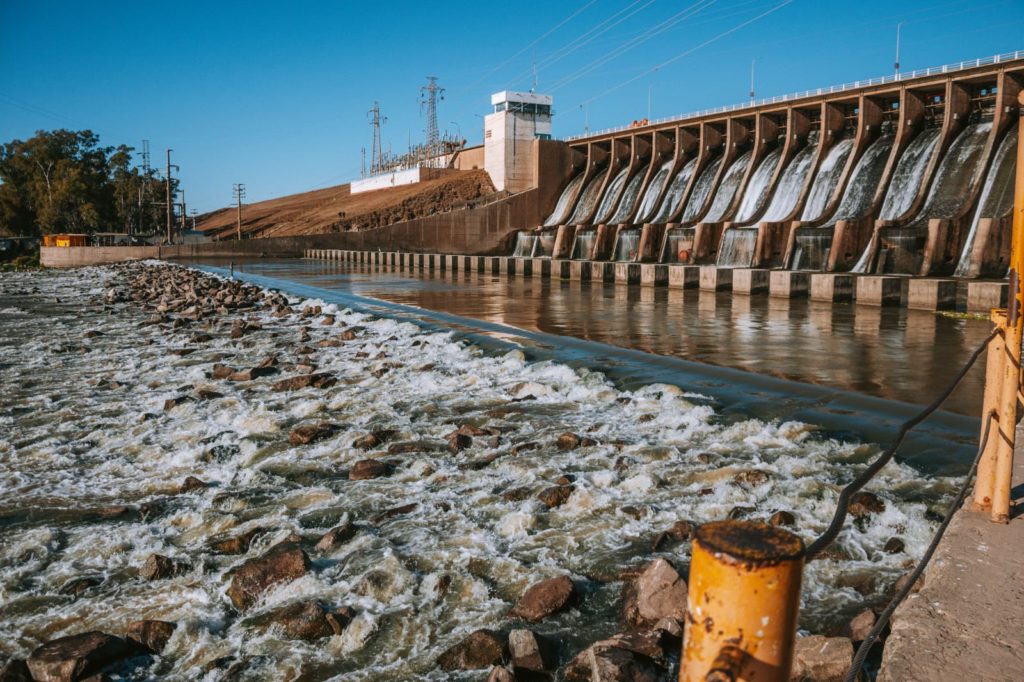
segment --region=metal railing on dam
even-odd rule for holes
[[[1014,51],[972,60],[967,60],[954,63],[857,81],[781,95],[763,98],[749,102],[709,108],[693,112],[654,119],[648,122],[649,127],[670,123],[681,122],[689,119],[753,109],[769,105],[791,102],[812,97],[846,92],[863,88],[898,83],[923,77],[957,72],[969,69],[1024,59],[1024,51]],[[636,128],[627,124],[563,138],[569,142],[633,130]]]

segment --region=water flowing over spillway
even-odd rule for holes
[[[642,223],[650,220],[657,207],[655,203],[659,197],[674,164],[674,161],[668,161],[661,166],[649,184],[639,207],[635,223]]]
[[[893,220],[900,217],[909,210],[923,182],[924,174],[939,139],[940,132],[939,128],[931,128],[919,134],[906,147],[895,169],[879,215],[882,220]]]
[[[893,228],[883,228],[880,235],[879,271],[893,273],[917,274],[924,257],[923,253],[930,219],[946,219],[954,217],[970,197],[970,184],[992,126],[991,121],[968,125],[956,138],[947,151],[936,173],[923,207],[913,222],[905,226]]]
[[[646,167],[637,171],[635,175],[630,179],[623,194],[622,198],[613,216],[608,220],[608,224],[617,224],[624,223],[631,214],[639,197],[641,187],[647,172]]]
[[[974,214],[969,232],[955,273],[956,277],[977,277],[981,275],[980,266],[972,266],[971,257],[980,219],[985,218],[1000,219],[1010,214],[1013,208],[1016,165],[1016,152],[1018,140],[1018,130],[1014,125],[1005,135],[995,155],[984,183],[978,206]],[[1003,273],[993,273],[999,275]]]
[[[576,260],[585,260],[591,258],[596,238],[596,231],[593,229],[582,229],[577,231],[575,237],[570,258]]]
[[[534,255],[540,257],[549,257],[553,256],[554,248],[557,235],[557,231],[553,230],[543,230],[538,235],[538,240],[535,248]]]
[[[743,199],[737,212],[735,221],[741,223],[750,222],[763,205],[770,188],[770,182],[774,174],[781,155],[781,149],[775,149],[765,156],[755,171],[744,193]]]
[[[857,162],[845,189],[844,194],[836,213],[834,220],[850,220],[864,217],[870,209],[872,200],[877,190],[895,139],[895,135],[887,134],[881,136],[872,143]]]
[[[628,166],[617,173],[603,195],[597,212],[594,219],[594,224],[600,224],[605,223],[609,220],[616,205],[619,200],[629,172]]]
[[[618,235],[614,256],[613,260],[624,262],[632,262],[637,259],[640,236],[640,229],[633,228],[621,230]]]
[[[704,522],[737,513],[763,520],[779,509],[793,512],[795,532],[808,542],[825,528],[836,506],[838,487],[864,468],[879,450],[802,423],[720,414],[704,397],[665,383],[624,390],[593,369],[573,369],[557,361],[529,362],[521,350],[487,351],[452,332],[291,296],[288,310],[250,306],[181,326],[130,303],[104,301],[104,292],[117,285],[118,268],[7,274],[0,283],[0,425],[0,516],[5,534],[0,549],[0,655],[23,658],[44,640],[89,630],[119,633],[134,619],[155,618],[178,624],[162,654],[142,669],[140,679],[194,680],[229,666],[245,679],[450,680],[437,666],[439,655],[474,630],[524,627],[507,612],[530,584],[567,574],[580,586],[580,602],[532,627],[560,642],[559,666],[595,641],[619,631],[618,604],[624,573],[658,556],[686,565],[689,545],[672,542],[655,550],[651,540],[678,521]],[[825,633],[864,608],[881,603],[888,587],[924,549],[935,526],[929,510],[947,501],[957,480],[923,474],[893,461],[869,485],[884,500],[884,510],[847,525],[828,555],[806,567],[800,626]],[[231,570],[288,538],[308,551],[311,561],[301,577],[275,585],[241,614],[225,597]],[[354,610],[354,618],[338,633],[303,642],[261,619],[301,599]],[[314,364],[338,383],[281,393],[272,384],[298,371],[299,362]],[[275,357],[280,376],[231,381],[211,377],[214,362],[254,368]],[[138,570],[152,552],[187,562],[179,574],[150,582]],[[289,437],[295,426],[333,424],[327,438],[303,444]],[[387,463],[387,475],[360,481],[350,472],[368,456]],[[549,508],[537,496],[561,478],[569,483],[562,505]],[[556,447],[556,438],[568,430],[592,439],[573,448]],[[457,448],[446,447],[445,436],[462,427],[475,435]],[[313,547],[330,528],[349,527],[343,540]],[[218,541],[249,537],[236,554],[225,554]],[[907,551],[890,555],[883,547],[898,535]],[[181,493],[185,476],[197,476],[205,484]],[[233,320],[245,320],[245,336],[232,338]]]
[[[570,219],[568,224],[579,224],[591,216],[599,197],[600,191],[605,179],[605,171],[597,171],[587,184],[582,193]]]
[[[841,179],[843,171],[853,147],[854,138],[845,138],[836,143],[828,152],[819,167],[801,215],[801,221],[814,221],[820,219]]]
[[[818,150],[817,145],[817,134],[812,134],[804,147],[791,159],[779,181],[773,195],[769,206],[760,220],[766,222],[776,222],[784,220],[793,213]]]
[[[555,209],[544,223],[544,226],[556,226],[564,224],[571,207],[571,203],[584,179],[584,173],[581,172],[570,181],[557,200]]]
[[[715,193],[711,207],[701,221],[712,223],[722,221],[735,196],[751,158],[751,152],[748,151],[733,161],[732,165],[728,168]]]
[[[696,157],[687,162],[672,179],[666,191],[666,195],[658,212],[651,222],[665,223],[678,209],[697,162]]]
[[[750,267],[752,263],[758,232],[757,228],[730,227],[724,231],[720,248],[717,257],[716,264],[722,268]]]
[[[515,257],[532,257],[538,238],[536,234],[528,233],[524,231],[517,232],[515,247],[512,255]]]
[[[704,206],[711,191],[714,181],[722,162],[722,157],[717,157],[703,169],[694,185],[681,219],[681,223],[691,223],[697,220]]]

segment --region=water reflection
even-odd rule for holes
[[[579,338],[799,381],[856,391],[882,398],[914,403],[928,403],[953,377],[973,349],[984,339],[990,329],[987,321],[949,318],[922,311],[837,304],[688,290],[516,277],[512,278],[465,272],[424,272],[336,262],[287,260],[248,262],[235,267],[254,274],[300,280],[310,285],[547,333]],[[975,417],[982,392],[982,373],[974,370],[947,403],[946,409]]]

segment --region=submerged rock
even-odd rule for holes
[[[542,502],[549,508],[555,508],[565,503],[570,497],[575,490],[575,486],[571,485],[561,485],[548,488],[544,490],[538,495],[538,499]]]
[[[567,607],[576,597],[575,587],[571,579],[567,576],[560,576],[536,583],[529,587],[514,607],[509,611],[508,616],[533,622],[537,622]]]
[[[505,645],[499,633],[491,630],[483,629],[474,632],[458,643],[446,650],[437,660],[438,666],[445,671],[484,669],[502,662],[506,654]]]
[[[143,579],[151,581],[164,579],[181,575],[190,571],[190,566],[187,562],[154,553],[149,556],[144,564],[139,570],[139,574]]]
[[[861,491],[852,495],[849,501],[848,507],[848,511],[850,515],[856,518],[862,518],[874,513],[880,513],[885,511],[885,505],[883,500],[873,493]]]
[[[291,581],[303,576],[309,571],[311,564],[309,558],[303,550],[294,542],[284,542],[276,545],[260,557],[247,561],[231,571],[229,575],[232,580],[226,593],[236,608],[243,611],[255,604],[266,591],[279,584]]]
[[[349,472],[349,480],[363,480],[389,476],[391,468],[387,463],[372,459],[365,459],[355,462]]]
[[[252,541],[255,537],[265,530],[261,528],[255,528],[241,534],[231,537],[221,539],[211,540],[207,546],[210,551],[217,554],[242,554],[248,551]]]
[[[309,374],[302,374],[278,381],[271,387],[275,391],[293,391],[308,387],[325,389],[335,385],[337,381],[335,377],[328,373],[313,373]]]
[[[337,609],[328,609],[316,600],[306,600],[287,605],[271,612],[259,620],[264,627],[277,626],[287,638],[311,641],[342,633],[355,616],[355,611],[348,606]]]
[[[183,494],[197,490],[205,489],[210,485],[194,476],[188,476],[178,488],[178,492]]]
[[[289,433],[289,442],[293,445],[301,445],[313,443],[328,438],[338,431],[339,427],[337,425],[326,422],[321,422],[316,424],[309,424],[296,427]]]
[[[349,522],[330,530],[320,538],[315,547],[318,551],[325,552],[330,550],[350,540],[356,534],[356,530]]]

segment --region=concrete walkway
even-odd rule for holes
[[[993,524],[986,515],[962,511],[955,516],[925,574],[925,585],[918,594],[911,594],[894,614],[891,634],[885,646],[879,682],[940,681],[1024,681],[1024,429],[1018,428],[1015,458],[1012,521],[1007,525]]]

